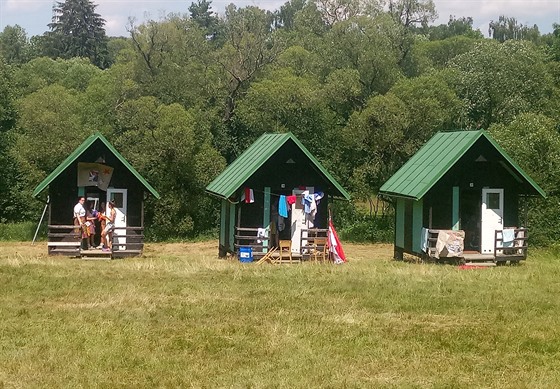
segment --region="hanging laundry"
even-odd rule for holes
[[[513,246],[515,239],[515,229],[511,228],[504,228],[502,231],[502,243],[503,243],[502,247],[513,247]]]
[[[261,243],[268,238],[269,234],[269,229],[268,227],[266,228],[258,228],[257,231],[257,243]]]
[[[246,189],[245,187],[244,192],[241,196],[241,201],[247,203],[254,203],[254,193],[253,189],[247,188]]]
[[[302,202],[304,206],[304,211],[305,213],[310,215],[313,220],[314,218],[317,210],[317,206],[315,200],[314,194],[309,194],[308,191],[305,191],[302,198]]]
[[[288,212],[287,201],[286,196],[282,195],[279,196],[278,212],[281,217],[287,218],[288,216]]]
[[[279,216],[277,222],[277,228],[279,232],[284,230],[285,228],[285,218]]]
[[[310,211],[310,200],[308,196],[309,196],[309,191],[305,190],[307,191],[302,192],[301,203],[304,207],[304,211],[307,215]]]
[[[316,204],[319,205],[320,201],[324,196],[324,193],[321,191],[319,191],[315,193],[314,196]]]
[[[295,195],[289,195],[291,196],[287,196],[287,201],[289,205],[291,205],[295,203],[297,199],[297,196]]]

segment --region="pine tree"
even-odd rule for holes
[[[74,57],[82,57],[89,58],[92,63],[102,68],[106,66],[107,59],[108,55],[107,44],[108,39],[104,30],[105,21],[99,14],[95,12],[96,5],[90,0],[66,0],[63,2],[57,2],[53,9],[52,23],[48,25],[51,30],[48,34],[49,40],[49,54],[53,57],[58,57],[66,59]]]

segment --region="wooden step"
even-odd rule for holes
[[[496,266],[496,263],[492,262],[468,262],[463,265],[464,266],[483,267],[492,267]]]
[[[80,252],[78,247],[70,249],[68,248],[55,248],[49,249],[49,255],[56,255],[74,257],[78,257],[80,256]]]
[[[80,255],[82,259],[112,259],[112,252],[110,251],[103,251],[102,249],[98,249],[94,248],[95,249],[84,250],[80,250]]]
[[[74,247],[78,248],[81,244],[81,242],[79,241],[62,241],[58,242],[49,242],[48,241],[47,246],[52,247]]]
[[[117,249],[113,251],[113,257],[131,257],[138,256],[142,255],[143,251],[144,250],[138,249],[133,249],[119,250]]]

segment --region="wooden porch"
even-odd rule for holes
[[[254,262],[261,263],[266,262],[280,264],[285,263],[289,264],[300,263],[304,261],[328,262],[328,258],[327,239],[328,229],[301,229],[300,240],[301,244],[299,253],[291,251],[291,245],[286,247],[281,243],[286,241],[274,242],[271,237],[266,237],[258,236],[259,228],[248,228],[236,227],[235,242],[235,252],[238,253],[241,247],[250,247],[252,251]]]
[[[48,225],[48,255],[56,255],[74,257],[85,259],[106,259],[130,257],[141,255],[143,251],[144,241],[143,227],[123,227],[116,228],[113,237],[113,251],[105,251],[96,248],[88,249],[81,248],[82,243],[81,234],[74,225]],[[118,240],[125,238],[127,243],[122,243]]]
[[[495,230],[494,235],[494,248],[493,253],[488,254],[475,251],[463,251],[461,256],[451,257],[437,257],[436,252],[436,244],[440,230],[430,229],[428,231],[427,257],[432,260],[439,261],[448,261],[452,260],[464,264],[469,265],[488,266],[503,265],[509,262],[511,264],[517,264],[522,260],[527,259],[528,237],[528,228],[510,228],[506,227],[504,230],[513,229],[513,240],[504,243],[503,230]]]

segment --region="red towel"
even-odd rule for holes
[[[245,188],[245,203],[253,203],[254,201],[254,196],[253,189],[247,188]]]

